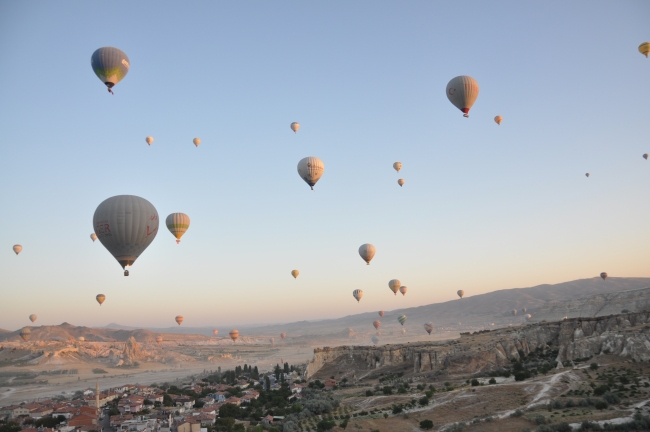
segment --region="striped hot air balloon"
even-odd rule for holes
[[[234,329],[229,332],[230,339],[231,338],[235,343],[238,338],[239,338],[239,334],[238,330]]]
[[[434,326],[432,322],[428,322],[424,324],[424,328],[427,332],[430,335],[433,330],[434,330]]]
[[[190,225],[190,220],[189,216],[183,213],[173,213],[168,215],[166,219],[166,225],[168,229],[176,239],[176,243],[179,244],[181,238],[185,233],[188,229]]]
[[[359,289],[357,289],[353,291],[353,297],[359,302],[360,300],[363,296],[363,291]]]
[[[405,322],[407,319],[406,315],[402,315],[398,317],[398,322],[403,326]]]
[[[383,311],[379,311],[378,313],[380,317],[383,317],[385,314],[385,312]]]
[[[376,330],[378,330],[381,324],[382,323],[378,320],[374,320],[376,321],[373,321],[373,325]]]
[[[175,321],[176,321],[178,325],[181,325],[184,320],[184,317],[179,315],[175,317]]]

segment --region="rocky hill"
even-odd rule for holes
[[[375,369],[387,366],[401,366],[412,369],[414,373],[433,372],[452,374],[469,374],[490,372],[511,365],[512,361],[518,361],[534,352],[547,357],[547,362],[555,367],[555,361],[560,366],[568,361],[604,354],[623,356],[639,361],[650,361],[650,311],[637,312],[597,317],[572,318],[555,322],[543,322],[496,330],[462,334],[460,339],[435,343],[418,343],[401,345],[367,346],[344,346],[314,350],[314,358],[307,367],[307,376],[311,377],[326,366],[331,370],[345,370],[357,376],[362,376]]]

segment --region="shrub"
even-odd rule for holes
[[[434,425],[433,424],[432,420],[427,420],[429,419],[421,421],[419,425],[420,429],[427,430],[428,430],[432,429]]]
[[[612,404],[616,404],[620,403],[620,398],[618,395],[608,392],[606,392],[603,396],[604,399],[607,403]]]
[[[392,413],[394,414],[398,414],[402,412],[403,411],[402,407],[398,406],[399,405],[394,405],[392,409]]]
[[[496,382],[495,378],[492,378],[489,380],[489,384],[496,384]]]
[[[429,404],[429,400],[426,396],[419,399],[418,403],[422,406],[427,406]]]
[[[365,396],[372,396],[374,395],[373,391],[369,390],[367,390],[365,394],[367,395]]]
[[[523,414],[523,410],[522,412],[519,408],[512,413],[511,412],[510,417],[521,417]]]
[[[514,375],[515,381],[522,381],[526,379],[526,378],[530,378],[530,373],[527,371],[524,371],[520,372],[516,372]]]
[[[590,369],[593,370],[597,370],[599,367],[597,363],[591,363],[590,365]]]
[[[480,384],[478,380],[476,379],[472,379],[471,382],[471,386],[476,387],[474,386],[479,386]]]
[[[599,401],[594,404],[595,408],[601,411],[607,408],[608,408],[608,406],[607,402],[603,401]]]
[[[533,422],[538,425],[542,425],[546,424],[546,419],[543,415],[539,414],[536,414],[532,419]]]
[[[382,389],[383,394],[387,395],[391,395],[392,393],[392,387],[386,386]]]
[[[324,419],[317,423],[317,431],[320,432],[327,431],[332,429],[336,426],[335,422],[331,420]]]

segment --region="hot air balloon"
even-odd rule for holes
[[[525,307],[522,309],[523,313],[526,313],[527,312],[527,308]]]
[[[218,335],[219,330],[217,329],[213,329],[213,335],[216,335],[214,336]]]
[[[406,286],[401,286],[399,289],[399,290],[402,294],[403,296],[407,293],[408,289]]]
[[[85,341],[85,338],[84,337],[80,337],[79,336],[78,341],[83,342]]]
[[[434,326],[432,322],[429,322],[424,324],[424,328],[427,332],[430,335],[433,330],[434,330]]]
[[[90,237],[93,242],[95,242],[96,238],[97,240],[97,235],[95,233],[91,233]]]
[[[160,344],[163,340],[164,339],[160,336],[157,336],[156,339],[155,338],[157,344]]]
[[[30,329],[25,327],[25,328],[22,329],[19,334],[23,341],[27,341],[31,334],[31,330]]]
[[[234,329],[229,332],[230,339],[231,338],[235,343],[238,338],[239,338],[239,334],[238,330]]]
[[[398,317],[398,322],[403,326],[405,321],[406,321],[407,318],[406,315],[402,315]]]
[[[166,223],[168,230],[177,238],[176,243],[179,244],[181,238],[185,233],[188,229],[190,225],[190,220],[189,216],[183,213],[173,213],[168,215],[166,219]]]
[[[175,321],[176,321],[178,325],[181,325],[184,320],[184,317],[179,315],[175,317]]]
[[[402,184],[406,184],[405,183],[404,179],[398,179],[398,181],[397,181],[401,188],[404,185]]]
[[[532,315],[530,314],[528,314],[525,316],[526,320],[530,320],[532,317]]]
[[[512,315],[515,316],[517,315],[517,310],[515,309],[512,310]]]
[[[371,338],[371,340],[375,346],[377,345],[379,341],[379,337],[377,335],[373,335]]]
[[[17,256],[22,250],[22,246],[17,244],[13,246],[13,250]]]
[[[639,52],[644,55],[645,55],[647,59],[650,52],[650,42],[645,42],[638,46],[638,48]]]
[[[447,84],[446,91],[447,96],[450,102],[464,113],[464,117],[469,117],[469,111],[476,100],[479,93],[479,86],[475,79],[469,76],[459,76],[454,78]]]
[[[129,195],[119,195],[107,199],[98,206],[93,217],[93,223],[98,239],[115,258],[123,268],[133,265],[135,261],[156,237],[159,224],[158,214],[154,206],[148,201],[140,197]],[[125,271],[125,277],[129,272]]]
[[[96,296],[96,300],[100,305],[100,306],[102,305],[106,298],[107,297],[103,294],[99,294]]]
[[[465,293],[464,294],[464,290],[458,290],[457,293],[458,296],[462,299]]]
[[[297,122],[292,122],[290,126],[291,130],[295,132],[296,134],[300,127],[300,124]]]
[[[36,321],[37,317],[37,315],[36,314],[33,314],[29,315],[29,318],[32,323]]]
[[[378,313],[380,317],[383,317],[385,313],[383,312],[385,311],[379,311]]]
[[[502,121],[503,117],[499,115],[495,117],[494,120],[498,125],[500,125]]]
[[[151,136],[147,136],[145,140],[148,145],[150,145],[154,142],[154,138]]]
[[[117,48],[111,47],[103,47],[96,50],[91,57],[91,66],[94,72],[97,76],[107,87],[109,92],[113,94],[112,88],[126,76],[130,68],[130,63],[126,54]]]
[[[590,177],[590,173],[586,173],[585,175],[586,177]]]
[[[200,145],[201,141],[201,139],[199,138],[194,138],[193,141],[194,144],[197,148]]]
[[[391,291],[396,295],[396,293],[399,289],[401,285],[401,283],[399,280],[395,279],[394,279],[390,281],[389,281],[388,285]]]
[[[297,270],[293,270],[292,269],[291,274],[294,278],[295,280],[298,277],[299,273],[299,271]]]
[[[378,320],[374,320],[376,321],[372,321],[374,322],[372,323],[375,329],[378,330],[381,324],[382,323]]]
[[[274,339],[272,336],[269,340],[272,346],[273,344],[274,346]]]
[[[645,153],[644,155],[643,153],[643,158],[647,160],[649,155],[647,154],[649,153]]]
[[[353,291],[353,297],[359,302],[360,300],[363,296],[363,291],[359,289],[357,289]]]
[[[287,337],[286,333],[281,333],[281,339],[286,339],[286,335]]]
[[[602,272],[600,275],[600,277],[604,280],[606,280],[608,276],[609,275],[605,272]]]
[[[564,316],[563,319],[563,320],[567,320],[568,318],[568,316]]]
[[[371,244],[364,244],[359,247],[359,254],[365,262],[369,265],[371,260],[372,260],[376,252],[376,248]]]
[[[314,186],[322,176],[324,172],[324,166],[323,161],[316,157],[310,156],[300,160],[297,166],[298,173],[303,180],[310,186],[313,191]]]
[[[399,172],[400,171],[402,167],[402,163],[400,162],[394,162],[393,167],[396,171],[397,172]]]
[[[404,328],[402,328],[401,331],[402,335],[405,335],[407,332],[408,331]]]

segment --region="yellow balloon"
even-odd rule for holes
[[[98,294],[96,297],[97,302],[101,305],[100,306],[102,305],[105,300],[106,296],[102,294]]]
[[[150,145],[153,143],[154,139],[152,136],[147,136],[146,138],[146,142],[149,146]]]
[[[638,47],[639,52],[646,56],[646,58],[649,56],[650,52],[650,42],[644,42]]]
[[[503,119],[503,117],[499,115],[495,117],[494,120],[498,125],[500,125]]]
[[[194,138],[193,141],[194,144],[197,148],[200,145],[201,141],[201,139],[199,138]]]
[[[292,269],[291,274],[294,278],[297,278],[299,274],[299,271],[297,270],[293,270]]]
[[[400,179],[397,181],[401,188],[405,183],[404,179]]]

